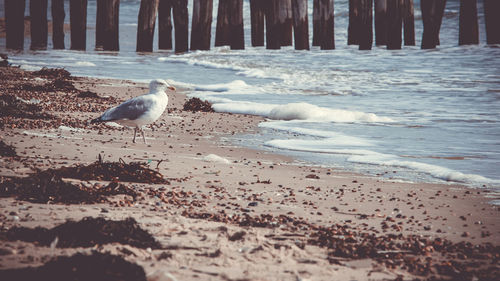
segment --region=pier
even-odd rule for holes
[[[174,49],[177,54],[193,50],[209,50],[211,46],[211,33],[212,23],[216,26],[215,41],[213,46],[230,46],[232,50],[245,49],[244,30],[244,18],[249,17],[251,24],[251,47],[264,46],[268,49],[279,49],[283,46],[293,46],[298,50],[309,50],[311,45],[326,50],[335,49],[334,0],[249,0],[250,14],[244,14],[243,0],[218,0],[218,7],[214,7],[214,0],[193,0],[192,12],[188,10],[188,0],[142,0],[138,11],[136,52],[152,52],[156,22],[158,22],[158,50],[169,50]],[[374,46],[385,46],[390,50],[415,45],[415,27],[414,8],[421,9],[423,28],[421,43],[421,49],[433,49],[440,44],[439,35],[447,0],[421,0],[419,7],[414,7],[414,0],[349,0],[349,16],[347,45],[358,45],[360,50],[370,50]],[[458,45],[479,44],[479,34],[478,13],[484,12],[487,44],[500,44],[500,0],[483,0],[484,11],[477,11],[477,0],[460,0]],[[52,14],[52,49],[64,49],[64,25],[65,13],[63,0],[32,0],[28,2],[31,25],[31,50],[47,50],[48,33],[47,11],[50,7]],[[119,18],[120,0],[97,0],[95,31],[95,51],[119,51]],[[24,50],[24,23],[26,0],[5,0],[6,48],[16,50]],[[83,50],[87,48],[86,36],[87,32],[87,0],[69,0],[71,50]],[[216,23],[213,23],[212,11],[217,8]],[[312,33],[309,29],[309,18],[312,18]],[[312,4],[312,15],[308,15],[308,7]],[[171,42],[175,33],[175,47]],[[191,17],[191,29],[189,32],[189,21]]]

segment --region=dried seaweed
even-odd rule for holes
[[[86,217],[79,221],[68,221],[51,229],[40,227],[33,228],[19,227],[14,227],[0,234],[0,237],[9,241],[15,241],[17,240],[29,242],[35,242],[43,246],[50,246],[53,241],[58,238],[56,246],[60,248],[91,247],[98,245],[113,243],[125,244],[140,248],[150,248],[157,249],[161,248],[161,244],[148,232],[142,229],[138,223],[132,218],[118,221],[108,220],[104,218],[98,218]]]
[[[31,104],[20,100],[13,96],[7,95],[0,95],[0,117],[11,117],[33,119],[42,119],[46,120],[55,118],[52,115],[42,112],[42,107],[35,104]]]
[[[7,67],[9,66],[8,57],[6,54],[1,53],[0,56],[1,60],[0,61],[0,67]]]
[[[140,266],[134,263],[129,262],[119,256],[103,253],[94,252],[90,255],[86,255],[78,253],[70,257],[61,256],[54,259],[39,267],[29,267],[14,269],[0,270],[0,280],[50,280],[54,281],[59,280],[92,280],[115,281],[121,280],[124,281],[147,281],[144,269]]]
[[[500,274],[500,247],[489,243],[477,245],[466,242],[455,243],[449,240],[438,238],[430,239],[415,235],[408,236],[391,234],[377,236],[369,233],[355,231],[347,225],[335,224],[328,227],[310,224],[303,220],[283,215],[276,216],[263,214],[254,218],[246,214],[242,215],[228,215],[224,213],[213,214],[209,213],[199,213],[185,209],[182,215],[186,217],[233,224],[243,226],[287,229],[294,232],[294,244],[298,233],[303,233],[302,237],[309,237],[301,242],[328,249],[328,260],[332,263],[340,264],[344,261],[370,258],[392,270],[399,269],[405,270],[417,276],[423,277],[427,280],[485,280],[495,280]]]
[[[214,112],[213,108],[211,103],[207,101],[203,101],[199,98],[193,97],[186,102],[183,107],[184,111],[201,112]]]
[[[66,70],[62,68],[49,68],[43,67],[41,70],[32,72],[33,75],[40,77],[48,78],[53,79],[67,79],[71,77],[71,73]]]
[[[17,156],[17,154],[14,147],[5,143],[4,141],[0,140],[0,156],[7,157],[13,157]]]
[[[113,182],[103,188],[97,188],[97,185],[91,186],[86,186],[82,184],[77,185],[63,180],[60,176],[50,170],[45,170],[23,178],[12,178],[0,177],[0,197],[7,197],[16,196],[18,199],[35,203],[54,203],[77,204],[83,203],[88,204],[108,201],[105,196],[110,196],[120,194],[130,195],[136,198],[137,192],[121,184]]]
[[[155,184],[168,184],[169,182],[165,180],[162,174],[147,167],[146,163],[137,162],[125,163],[121,158],[119,162],[104,162],[99,156],[99,160],[89,165],[80,165],[72,167],[63,167],[51,171],[63,178],[72,178],[84,180],[97,180],[131,182]]]

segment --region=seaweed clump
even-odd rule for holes
[[[5,157],[13,157],[17,156],[17,154],[14,147],[5,143],[4,141],[0,140],[0,156]]]
[[[133,217],[118,221],[108,220],[104,218],[98,218],[86,217],[79,221],[68,221],[53,228],[49,229],[41,227],[32,228],[20,227],[13,227],[0,235],[4,240],[14,241],[19,240],[27,242],[35,242],[42,246],[50,246],[57,237],[57,242],[56,246],[60,248],[91,247],[98,245],[113,243],[125,244],[140,248],[151,248],[156,249],[161,248],[161,244],[148,232],[140,227]]]
[[[54,118],[52,115],[42,112],[42,107],[20,100],[14,96],[8,95],[0,95],[0,117],[10,117],[32,119],[45,119],[45,120]]]
[[[0,279],[3,280],[91,280],[116,281],[120,280],[127,281],[147,281],[144,269],[140,266],[134,263],[127,261],[120,256],[104,253],[93,252],[91,255],[87,255],[79,253],[69,257],[65,256],[61,256],[54,259],[39,267],[29,267],[14,269],[0,270]]]
[[[62,68],[49,68],[43,67],[41,70],[32,72],[33,75],[40,77],[55,79],[67,79],[71,77],[71,73],[68,71]]]
[[[132,189],[122,184],[116,182],[112,182],[108,185],[100,188],[96,185],[92,186],[88,186],[81,184],[75,184],[65,181],[58,175],[51,170],[45,170],[23,178],[17,178],[0,177],[0,197],[8,197],[15,196],[20,200],[36,203],[53,203],[76,204],[84,203],[87,204],[103,202],[107,201],[106,196],[110,196],[120,194],[125,194],[135,197],[139,194]]]
[[[203,101],[199,98],[193,97],[186,102],[183,107],[184,111],[201,112],[214,112],[214,110],[211,103],[207,101]]]
[[[104,162],[99,154],[99,160],[89,165],[80,165],[72,167],[62,167],[56,170],[52,170],[53,172],[62,177],[67,178],[73,178],[83,180],[93,180],[116,181],[157,184],[169,184],[169,182],[164,178],[162,174],[147,167],[146,163],[137,162],[125,163],[121,158],[119,162]]]

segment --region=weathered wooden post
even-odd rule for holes
[[[294,35],[295,49],[298,50],[309,50],[309,42],[308,19],[308,0],[292,0],[293,27],[294,31]]]
[[[403,14],[404,34],[404,45],[409,46],[414,46],[415,44],[415,34],[414,13],[414,9],[413,0],[404,0],[404,4],[403,8],[404,10]]]
[[[349,0],[349,15],[348,36],[348,45],[355,45],[359,44],[360,24],[360,15],[361,9],[360,11],[361,0]]]
[[[52,40],[54,49],[65,49],[64,36],[64,21],[65,17],[64,4],[64,0],[51,0],[52,23]]]
[[[173,11],[174,24],[175,36],[175,52],[177,53],[188,52],[188,36],[189,32],[188,28],[189,22],[189,18],[187,4],[188,6],[188,0],[174,0]]]
[[[103,50],[104,40],[104,25],[107,10],[106,12],[105,10],[106,0],[97,0],[96,7],[96,23],[95,30],[96,28],[95,37],[95,50]]]
[[[86,50],[86,36],[87,14],[87,0],[70,0],[70,18],[71,40],[71,50]]]
[[[158,0],[142,0],[140,6],[138,18],[137,39],[136,52],[153,52],[153,45],[154,33],[156,18],[158,4]]]
[[[39,0],[35,1],[31,0],[30,3],[30,11],[31,43],[30,50],[46,50],[47,48],[48,31],[47,12],[48,5],[47,0]]]
[[[335,49],[334,30],[334,0],[320,0],[321,27],[321,44],[320,46],[322,50],[328,50]]]
[[[117,51],[119,50],[119,10],[120,0],[97,0],[96,30],[96,50]]]
[[[375,0],[375,44],[379,46],[382,45],[386,45],[387,39],[387,0]]]
[[[402,12],[403,0],[388,0],[387,3],[388,30],[387,39],[387,49],[393,50],[394,49],[401,49],[402,37]]]
[[[484,6],[485,22],[486,30],[487,44],[500,44],[500,28],[498,28],[500,25],[500,1],[496,0],[484,0]]]
[[[230,37],[229,19],[231,11],[229,10],[230,0],[219,0],[216,31],[215,46],[220,46],[229,45]]]
[[[278,0],[267,0],[266,5],[265,22],[266,20],[266,49],[280,49],[281,47],[280,27],[277,14],[279,10],[279,4]]]
[[[315,46],[320,46],[321,42],[321,23],[320,6],[319,1],[321,0],[313,0],[313,40],[312,45]]]
[[[459,28],[459,45],[474,44],[479,44],[479,36],[477,10],[477,0],[461,0],[460,3]],[[500,26],[496,27],[500,29]]]
[[[251,38],[252,46],[255,47],[260,46],[264,46],[264,32],[265,2],[267,0],[250,0],[251,25]]]
[[[292,5],[291,0],[279,0],[279,6],[278,19],[280,26],[281,32],[281,46],[292,46],[292,27],[293,23],[292,18]]]
[[[372,25],[373,19],[373,0],[360,0],[359,29],[359,50],[371,50],[373,43],[373,23]]]
[[[22,50],[24,47],[24,18],[25,4],[25,0],[5,0],[5,10],[6,32],[6,48],[11,49]]]
[[[439,33],[445,6],[446,4],[446,0],[421,0],[421,6],[423,26],[424,28],[423,32],[421,48],[424,49],[431,49],[436,47],[439,43]]]
[[[159,49],[164,50],[172,50],[172,20],[171,13],[173,6],[172,0],[159,0],[158,9],[158,39]]]
[[[194,0],[193,5],[192,27],[191,30],[191,50],[210,50],[211,32],[213,2],[214,0]]]
[[[231,13],[229,18],[230,30],[230,49],[240,50],[245,48],[244,37],[243,9],[243,0],[230,0],[230,9]]]

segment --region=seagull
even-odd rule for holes
[[[115,122],[128,127],[134,127],[134,134],[133,143],[137,142],[136,141],[137,130],[141,132],[144,142],[147,143],[142,127],[146,125],[154,122],[162,115],[166,108],[168,103],[168,97],[165,91],[167,90],[176,91],[175,87],[168,84],[165,80],[159,79],[155,79],[150,82],[149,87],[149,93],[141,96],[135,97],[126,101],[119,105],[107,110],[98,118],[91,120],[91,123],[111,122]]]

